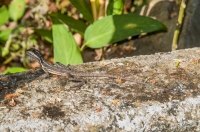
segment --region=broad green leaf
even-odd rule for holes
[[[21,18],[24,13],[25,9],[25,0],[12,0],[9,6],[9,14],[12,20],[16,21]]]
[[[132,36],[138,35],[142,33],[146,33],[161,30],[165,30],[167,29],[163,24],[158,21],[148,17],[136,15],[134,14],[128,14],[124,15],[120,15],[108,16],[95,22],[95,23],[89,26],[88,27],[85,32],[85,36],[84,37],[85,41],[84,45],[85,45],[92,48],[99,48],[104,46],[110,43],[114,43],[115,42],[120,41],[127,38],[127,37]]]
[[[86,27],[87,29],[87,25],[83,22],[79,20],[77,20],[73,18],[63,14],[59,13],[53,13],[49,15],[52,17],[57,18],[57,19],[62,21],[63,22],[71,28],[82,35],[83,37]]]
[[[84,20],[85,18],[88,22],[92,23],[93,21],[92,10],[90,5],[84,0],[70,0],[71,4],[72,3],[74,7],[76,7],[77,10],[82,14],[83,14]]]
[[[69,64],[78,64],[83,62],[81,54],[77,45],[73,37],[73,36],[66,25],[58,20],[57,18],[52,17],[53,23],[53,36],[54,54],[54,61],[57,62],[61,62],[61,63],[66,65]]]
[[[14,73],[27,71],[27,69],[20,67],[9,67],[11,68],[7,68],[3,73],[3,74]]]
[[[3,5],[0,9],[0,15],[1,17],[0,22],[0,26],[1,26],[8,21],[9,17],[9,15],[6,7],[4,6]]]
[[[34,29],[34,31],[40,35],[46,40],[51,43],[53,43],[52,32],[51,30],[41,29]]]
[[[109,0],[109,3],[107,9],[107,15],[119,15],[123,13],[123,10],[124,4],[123,0]]]
[[[0,33],[0,43],[4,43],[3,44],[7,42],[5,41],[7,41],[9,36],[11,33],[12,29],[8,29],[4,30],[1,30]]]

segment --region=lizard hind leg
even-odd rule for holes
[[[70,88],[79,87],[84,86],[82,85],[86,84],[86,80],[85,79],[77,78],[69,78],[70,81],[77,82],[81,82],[75,85],[71,86],[70,87]]]

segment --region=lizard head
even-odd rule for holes
[[[27,55],[32,58],[35,59],[37,60],[35,61],[41,62],[42,57],[41,53],[37,50],[33,48],[32,48],[28,50],[26,50],[26,55]]]

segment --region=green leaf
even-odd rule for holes
[[[123,0],[110,0],[107,8],[107,15],[117,15],[118,14],[119,15],[123,13],[123,10],[124,4]]]
[[[52,32],[51,30],[41,29],[34,29],[34,31],[44,38],[46,40],[51,43],[53,43]]]
[[[4,47],[0,50],[2,50],[2,57],[4,57],[9,53],[9,49],[8,48],[4,48]]]
[[[72,34],[69,31],[66,25],[58,20],[57,18],[52,18],[53,22],[53,36],[54,54],[54,61],[57,62],[61,62],[61,63],[66,65],[69,64],[78,64],[83,62],[81,54],[77,45],[74,39]]]
[[[0,26],[1,26],[8,21],[9,17],[9,15],[6,7],[4,6],[3,5],[0,9],[0,15],[1,17],[0,22]],[[2,20],[2,18],[3,18],[3,19]]]
[[[92,10],[90,5],[84,0],[70,0],[71,4],[72,3],[74,7],[76,7],[77,10],[82,14],[83,14],[84,20],[85,18],[88,22],[92,23],[93,21]]]
[[[112,43],[123,40],[130,36],[134,36],[143,33],[151,32],[161,30],[165,30],[167,29],[163,24],[158,21],[148,17],[131,14],[127,14],[125,15],[120,15],[108,16],[95,22],[95,23],[91,25],[86,29],[84,39],[85,37],[85,41],[84,45],[85,45],[92,48],[99,48],[104,46],[110,43]]]
[[[83,22],[79,20],[77,20],[73,18],[63,14],[59,13],[54,13],[50,14],[51,18],[53,17],[58,19],[63,22],[71,28],[75,30],[75,31],[79,33],[83,36],[86,28],[87,28],[87,25]]]
[[[10,3],[9,8],[9,14],[12,20],[16,21],[21,18],[24,13],[25,9],[25,0],[14,0]]]
[[[20,67],[9,67],[11,68],[7,68],[3,73],[3,74],[14,73],[27,71],[27,69]]]
[[[6,44],[7,39],[8,41],[9,36],[11,33],[12,29],[8,29],[0,31],[0,42],[4,44],[5,42]]]

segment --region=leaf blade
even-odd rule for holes
[[[51,43],[53,43],[52,31],[51,30],[41,29],[34,29],[34,31],[43,37],[44,37],[44,39]]]
[[[92,10],[90,5],[84,0],[70,0],[70,1],[76,8],[82,15],[83,13],[84,18],[91,23],[93,22]]]
[[[124,15],[119,15],[109,16],[97,21],[86,29],[84,39],[85,37],[85,45],[92,48],[100,48],[110,43],[112,43],[125,39],[130,36],[138,35],[142,33],[151,32],[159,30],[166,30],[166,27],[161,23],[151,18],[146,17],[133,14],[128,14]]]
[[[53,31],[52,29],[53,36],[54,54],[54,61],[57,62],[61,62],[61,63],[66,65],[69,64],[78,64],[83,62],[81,54],[77,45],[74,39],[72,34],[69,31],[66,25],[58,20],[59,19],[53,18],[52,17],[53,23]]]
[[[10,3],[9,8],[9,14],[12,20],[16,21],[21,18],[24,13],[25,9],[25,1],[23,0],[14,0]]]
[[[1,30],[0,33],[0,43],[6,43],[7,39],[8,40],[10,33],[11,35],[12,29],[9,28],[5,30]]]
[[[9,14],[7,8],[4,6],[3,5],[0,9],[0,16],[4,19],[0,19],[0,26],[1,26],[8,21],[9,17]]]
[[[27,71],[28,70],[22,67],[9,67],[11,68],[7,68],[2,74],[14,73]]]
[[[68,16],[60,13],[54,13],[50,14],[50,16],[56,18],[60,20],[66,24],[71,28],[75,30],[75,31],[79,33],[83,36],[86,28],[87,28],[87,25],[83,22],[79,20],[74,19],[74,18]]]

